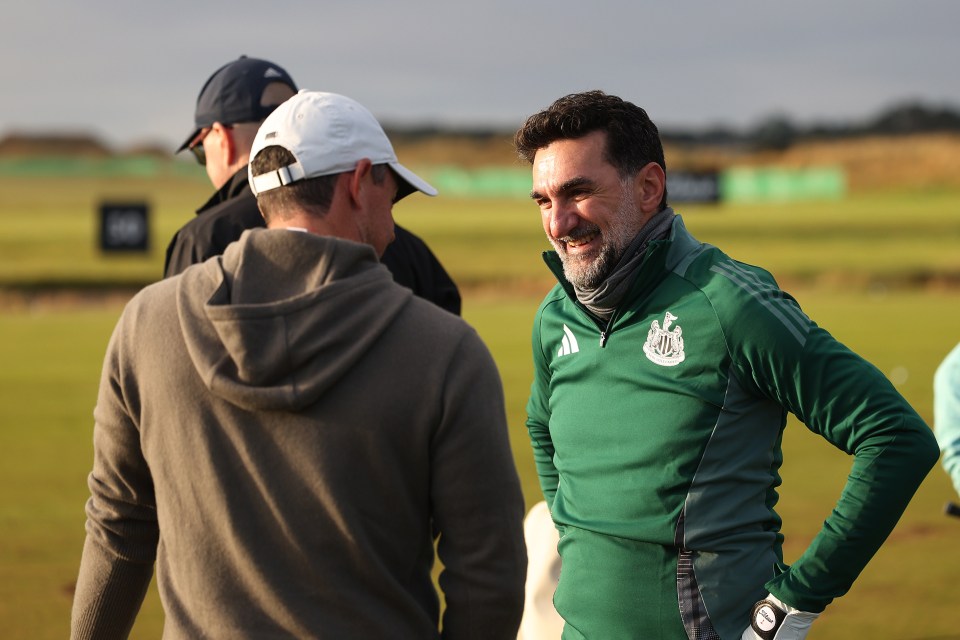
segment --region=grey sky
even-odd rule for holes
[[[270,59],[286,68],[303,88],[335,91],[356,98],[385,122],[513,126],[563,94],[597,87],[643,105],[661,127],[751,124],[771,114],[785,114],[800,122],[861,119],[903,100],[920,99],[932,104],[960,107],[960,85],[955,68],[960,58],[960,3],[953,0],[812,0],[788,3],[751,0],[657,2],[484,0],[465,3],[450,0],[281,2],[174,0],[148,3],[114,0],[35,0],[7,6],[0,24],[3,106],[0,110],[0,132],[90,132],[119,147],[150,141],[174,147],[191,127],[196,94],[212,70],[241,54]]]

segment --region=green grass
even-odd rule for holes
[[[960,197],[949,193],[861,195],[842,202],[818,203],[797,203],[768,206],[755,205],[714,209],[698,207],[687,211],[688,226],[703,240],[715,244],[737,259],[764,266],[780,278],[805,280],[838,277],[841,281],[886,280],[896,283],[910,283],[935,275],[960,278]]]
[[[703,239],[718,244],[734,257],[766,267],[789,286],[809,315],[885,372],[929,423],[931,416],[931,378],[937,363],[960,338],[960,296],[957,289],[906,286],[960,272],[960,194],[862,196],[845,202],[728,208],[685,207],[687,226]],[[0,572],[0,620],[5,638],[61,638],[67,635],[72,588],[82,548],[86,478],[92,459],[92,412],[103,352],[123,301],[62,305],[0,297]],[[157,278],[167,239],[207,195],[203,184],[127,182],[111,185],[76,180],[47,193],[41,182],[0,184],[0,283],[139,283]],[[528,506],[540,498],[523,420],[530,379],[529,335],[532,316],[550,281],[538,254],[546,246],[536,209],[530,202],[501,200],[449,201],[414,197],[395,208],[396,219],[425,238],[464,289],[464,314],[490,346],[504,381],[512,445]],[[939,466],[928,476],[897,529],[848,595],[835,602],[815,625],[811,640],[858,637],[911,639],[956,638],[951,603],[960,598],[953,557],[960,522],[940,515],[943,502],[956,496]],[[787,561],[796,558],[830,512],[849,468],[850,460],[792,421],[785,440],[781,513],[785,521]],[[106,259],[95,251],[94,205],[103,197],[142,197],[154,203],[154,250],[146,256]],[[155,589],[151,590],[132,637],[155,638],[161,634],[162,613]]]
[[[184,178],[156,180],[139,179],[67,178],[55,181],[38,178],[0,178],[0,284],[60,284],[139,283],[148,282],[162,275],[166,246],[176,229],[194,216],[194,212],[209,196],[209,183]],[[99,252],[99,207],[103,202],[146,202],[150,209],[151,246],[149,253],[104,255]]]
[[[726,206],[679,206],[689,228],[704,241],[715,243],[736,259],[764,266],[785,282],[890,283],[897,286],[941,278],[960,279],[960,193],[863,194],[840,202]],[[0,284],[59,284],[145,283],[159,277],[167,243],[177,228],[195,216],[193,212],[208,196],[209,186],[194,180],[63,180],[51,191],[42,180],[0,178]],[[395,207],[395,220],[423,236],[463,287],[549,282],[538,253],[547,248],[536,207],[526,199],[475,199],[426,198],[415,194]],[[103,201],[127,199],[149,202],[151,209],[151,250],[145,254],[102,256],[97,245],[98,206]]]

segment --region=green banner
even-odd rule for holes
[[[196,177],[206,179],[204,168],[193,162],[147,156],[129,156],[125,157],[91,158],[79,157],[38,157],[6,158],[0,159],[0,176],[5,177],[151,177],[169,175]]]
[[[844,171],[838,167],[811,167],[799,169],[771,168],[735,168],[726,170],[721,174],[720,181],[721,200],[728,202],[757,202],[838,199],[846,194],[846,183]]]
[[[793,169],[764,167],[727,169],[719,173],[719,201],[724,202],[761,202],[821,199],[838,199],[846,195],[846,178],[842,168],[829,166]],[[191,162],[145,156],[103,158],[61,157],[0,159],[0,177],[144,177],[167,176],[192,177],[207,180],[203,167]],[[419,167],[415,170],[446,196],[472,198],[527,198],[531,188],[531,169],[527,166],[469,168],[447,166]],[[682,201],[681,172],[672,174],[677,197]]]
[[[450,166],[416,170],[444,195],[463,197],[528,197],[531,189],[531,172],[529,167],[492,167],[469,170]]]

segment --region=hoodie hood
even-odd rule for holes
[[[200,377],[212,393],[247,410],[299,410],[313,403],[372,347],[412,297],[412,291],[395,284],[389,271],[380,264],[372,247],[350,241],[287,229],[250,229],[222,255],[184,271],[177,285],[178,315],[190,357]]]

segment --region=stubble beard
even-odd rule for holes
[[[560,257],[565,278],[579,290],[590,290],[598,288],[617,265],[629,245],[639,230],[638,222],[640,215],[634,203],[630,198],[624,197],[616,214],[614,224],[605,232],[601,232],[600,228],[594,224],[586,223],[573,230],[567,237],[559,239],[548,238]],[[566,250],[566,239],[575,240],[591,233],[599,233],[603,243],[595,254],[571,255]]]

